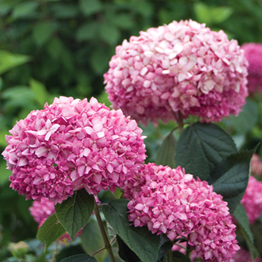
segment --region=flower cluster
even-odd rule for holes
[[[247,188],[241,202],[246,210],[247,214],[248,217],[251,224],[255,222],[255,221],[262,213],[262,182],[258,181],[253,177],[250,177],[249,180]]]
[[[54,202],[51,201],[46,198],[42,197],[40,201],[33,201],[33,203],[29,210],[35,221],[38,223],[39,227],[42,225],[49,216],[55,213],[55,207]],[[66,233],[58,239],[63,242],[68,242],[70,241],[70,237],[68,233]],[[82,230],[81,230],[75,235],[77,236],[81,234]]]
[[[121,46],[116,46],[116,54],[111,58],[109,71],[104,75],[106,86],[106,91],[109,95],[109,99],[112,103],[114,108],[121,108],[125,115],[129,115],[138,121],[145,124],[150,120],[156,124],[159,118],[165,122],[172,120],[178,121],[178,115],[182,114],[182,118],[186,118],[191,114],[199,117],[206,122],[219,121],[225,116],[232,114],[237,115],[241,108],[245,103],[245,99],[248,94],[246,86],[247,62],[236,40],[229,41],[226,35],[223,31],[216,32],[212,31],[204,25],[191,20],[178,22],[174,21],[168,25],[161,26],[157,28],[151,28],[146,31],[142,31],[138,37],[132,36],[129,42],[124,40]]]
[[[242,46],[242,48],[244,51],[245,56],[248,61],[249,65],[248,66],[248,78],[247,76],[248,82],[248,89],[250,93],[254,93],[258,91],[262,94],[262,44],[252,43],[247,43]]]
[[[239,247],[235,238],[235,226],[232,222],[227,203],[222,200],[222,196],[213,192],[213,187],[208,185],[206,181],[195,180],[192,175],[186,174],[182,168],[172,169],[169,167],[158,166],[150,163],[143,166],[133,182],[127,182],[124,197],[132,200],[128,203],[129,215],[129,220],[134,223],[134,227],[143,226],[147,226],[152,233],[165,233],[172,241],[182,236],[187,237],[189,246],[194,247],[194,256],[200,257],[206,261],[228,261]]]
[[[252,157],[251,162],[251,173],[254,175],[262,175],[262,162],[260,160],[260,156],[256,154],[255,153]]]
[[[55,203],[60,203],[65,199],[72,195],[74,190],[85,188],[89,194],[96,194],[103,189],[114,191],[116,187],[122,187],[125,181],[131,179],[139,166],[145,160],[145,146],[141,135],[142,131],[137,125],[135,121],[125,117],[121,110],[111,110],[93,98],[89,101],[63,97],[55,98],[52,105],[46,104],[43,110],[32,111],[25,119],[18,122],[9,133],[13,134],[6,137],[8,145],[2,154],[7,162],[8,168],[12,170],[11,180],[11,187],[27,198],[41,201],[41,197],[46,197]]]

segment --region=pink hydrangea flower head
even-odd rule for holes
[[[244,49],[244,54],[249,63],[248,68],[248,78],[247,76],[248,82],[248,89],[250,93],[254,93],[258,91],[262,94],[262,44],[254,43],[247,43],[242,46],[243,51]]]
[[[226,202],[222,200],[222,196],[213,192],[213,187],[208,185],[206,181],[195,180],[192,175],[188,174],[180,167],[173,169],[149,163],[144,165],[136,175],[134,181],[128,181],[126,184],[126,189],[123,196],[132,200],[128,203],[129,215],[129,221],[133,222],[135,227],[142,226],[147,226],[150,231],[157,234],[164,233],[173,241],[182,236],[188,238],[188,245],[194,248],[194,257],[199,257],[206,261],[229,261],[232,256],[239,247],[236,240],[235,230],[236,226],[232,222]]]
[[[260,160],[260,156],[256,154],[255,153],[252,157],[251,162],[251,173],[254,175],[262,175],[262,162]]]
[[[261,181],[257,181],[254,177],[250,177],[249,180],[247,188],[241,202],[246,210],[249,221],[252,225],[255,221],[262,213],[262,183]]]
[[[8,168],[12,170],[12,174],[10,178],[12,188],[16,190],[28,199],[39,200],[43,197],[47,197],[56,204],[61,202],[73,194],[74,190],[85,188],[89,194],[96,194],[103,189],[114,191],[115,187],[122,187],[125,181],[131,179],[139,166],[145,160],[145,146],[143,140],[142,131],[137,125],[135,121],[124,116],[121,110],[111,110],[92,97],[88,103],[87,99],[82,100],[64,97],[56,98],[51,105],[46,104],[43,110],[32,111],[25,119],[18,122],[9,133],[13,134],[6,137],[8,145],[2,154],[6,160]]]
[[[144,124],[151,121],[157,124],[159,118],[165,122],[172,120],[178,121],[178,116],[182,114],[182,118],[186,118],[190,115],[196,115],[206,122],[220,121],[223,117],[233,114],[237,115],[241,108],[245,103],[245,99],[248,94],[246,86],[247,62],[236,40],[229,41],[224,31],[215,32],[201,24],[191,20],[178,22],[174,21],[170,24],[142,31],[138,37],[132,36],[129,42],[124,40],[121,46],[116,46],[116,53],[111,59],[108,72],[104,74],[107,92],[114,108],[121,108],[125,114]]]
[[[54,202],[51,201],[46,198],[42,197],[40,201],[33,201],[33,203],[29,210],[34,219],[38,224],[39,229],[40,227],[45,221],[49,216],[55,213],[55,207]],[[68,233],[66,233],[58,239],[60,240],[58,241],[65,242],[70,242],[70,237]],[[77,236],[81,235],[82,231],[81,229],[76,235]]]

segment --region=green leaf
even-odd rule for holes
[[[30,85],[31,90],[35,93],[36,97],[37,102],[38,100],[39,105],[43,106],[47,101],[47,97],[48,95],[44,85],[40,82],[32,78],[31,78],[29,83]]]
[[[2,185],[9,180],[9,176],[10,177],[12,173],[11,170],[7,169],[6,168],[6,163],[3,161],[1,161],[0,164],[0,185]],[[6,143],[5,147],[7,145]]]
[[[252,259],[253,261],[259,255],[257,250],[254,244],[254,241],[252,233],[249,226],[249,220],[247,216],[246,211],[242,204],[239,204],[236,208],[233,214],[238,223],[238,225],[244,237],[249,249]]]
[[[97,36],[98,28],[98,23],[96,22],[89,22],[80,26],[76,32],[76,39],[79,41],[89,40],[95,38]]]
[[[121,258],[126,262],[141,262],[141,261],[137,255],[131,250],[119,236],[117,236],[117,239],[119,250],[118,252],[120,257]]]
[[[76,17],[79,13],[79,11],[78,7],[74,4],[58,4],[60,3],[51,5],[50,9],[55,17],[57,18],[64,19],[72,18]]]
[[[256,104],[252,101],[251,100],[247,100],[245,105],[243,106],[241,111],[237,117],[235,116],[230,116],[229,120],[230,122],[231,119],[233,128],[237,131],[238,134],[245,134],[253,128],[257,122],[258,118],[258,113]]]
[[[59,38],[57,37],[53,37],[48,43],[46,47],[47,51],[51,58],[56,60],[63,54],[63,50],[64,48],[63,44]]]
[[[27,18],[35,11],[38,6],[38,2],[36,1],[25,1],[15,5],[14,9],[13,7],[12,18],[14,19],[23,18]]]
[[[220,23],[224,21],[229,18],[232,14],[233,13],[233,9],[230,7],[226,6],[222,6],[220,7],[214,7],[211,9],[212,21],[215,23]]]
[[[33,33],[33,38],[35,42],[38,46],[41,46],[46,43],[51,36],[53,32],[52,24],[51,23],[47,21],[43,21],[34,26]]]
[[[91,61],[90,59],[92,69],[94,70],[97,75],[99,75],[105,71],[108,66],[108,65],[110,58],[110,53],[105,49],[97,49],[92,53],[91,57]]]
[[[72,239],[77,232],[87,223],[93,211],[94,207],[94,199],[93,195],[88,194],[84,188],[80,190],[75,192],[74,196],[67,199],[60,204],[57,204],[55,207],[57,217],[70,236]]]
[[[107,205],[102,206],[102,210],[108,223],[110,224],[117,234],[134,253],[144,262],[152,262],[157,261],[158,256],[158,252],[160,245],[160,237],[155,234],[154,235],[145,227],[138,227],[130,226],[130,223],[128,219],[128,213],[127,204],[130,200],[123,199],[114,200],[110,201]]]
[[[89,254],[93,254],[100,248],[104,245],[104,244],[99,227],[97,221],[94,219],[90,219],[86,225],[85,226],[80,236],[81,240],[81,244],[85,252]],[[104,261],[107,254],[106,250],[105,250],[96,254],[95,256],[98,261]]]
[[[80,6],[80,8],[83,13],[84,14],[88,16],[92,14],[96,13],[102,10],[103,5],[101,4],[99,0],[80,0],[79,4]]]
[[[200,2],[194,4],[194,11],[196,15],[198,23],[205,23],[210,24],[212,20],[212,16],[211,16],[209,7],[205,4]]]
[[[225,132],[222,128],[214,124],[206,124],[198,122],[184,129],[177,143],[175,151],[175,160],[176,166],[184,167],[186,172],[194,175],[195,178],[198,177],[202,180],[207,180],[211,173],[214,169],[216,165],[220,162],[226,157],[232,154],[237,153],[236,147],[232,139],[229,134]]]
[[[112,21],[117,27],[124,29],[132,29],[134,26],[133,16],[130,14],[118,14],[114,16],[114,20],[113,18]]]
[[[0,55],[1,59],[0,64],[0,74],[2,74],[11,69],[15,67],[23,64],[29,61],[30,59],[30,57],[25,55],[15,54],[8,52],[9,51],[0,50]]]
[[[93,257],[90,256],[86,254],[81,254],[77,255],[71,256],[60,261],[63,262],[97,262],[97,260]]]
[[[161,260],[166,254],[170,252],[173,246],[173,243],[166,235],[162,234],[160,236],[160,248],[158,252],[158,260],[156,261],[161,261]]]
[[[175,151],[176,141],[173,135],[173,131],[170,132],[170,133],[163,141],[157,152],[156,157],[155,163],[158,165],[162,165],[165,166],[167,165],[172,168],[175,168],[175,161],[174,157],[175,155]]]
[[[45,242],[46,246],[46,251],[48,247],[49,246],[56,240],[63,235],[66,231],[62,225],[60,223],[57,218],[55,214],[53,214],[45,220],[45,221],[39,229],[37,234],[37,238],[40,242],[41,241]]]
[[[228,202],[228,206],[232,214],[240,202],[245,192],[248,183],[250,171],[250,164],[251,158],[254,152],[254,150],[250,151],[237,153],[229,156],[216,166],[210,177],[209,181],[213,186],[215,192],[223,196],[223,200]]]
[[[191,261],[188,256],[185,255],[178,251],[174,251],[173,253],[172,251],[173,257],[175,260],[173,261],[180,262],[189,262]]]
[[[101,25],[99,31],[101,39],[103,40],[110,45],[115,45],[119,39],[120,37],[120,33],[119,31],[114,25],[105,23]]]

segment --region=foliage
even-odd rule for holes
[[[177,1],[121,0],[106,1],[78,0],[74,1],[64,0],[0,0],[0,113],[0,148],[6,147],[5,136],[16,121],[26,116],[30,111],[42,108],[45,102],[51,103],[56,94],[82,98],[95,96],[109,105],[103,86],[102,74],[107,70],[110,57],[114,54],[116,45],[143,30],[179,19],[191,19],[205,23],[214,30],[223,29],[230,37],[238,40],[240,44],[247,42],[262,42],[261,3],[257,0],[201,1],[195,0]],[[210,181],[213,185],[215,190],[221,194],[233,192],[229,195],[225,194],[230,207],[239,223],[244,237],[253,257],[258,254],[254,246],[262,246],[261,236],[254,235],[254,242],[250,231],[257,232],[257,223],[249,229],[245,213],[238,204],[247,184],[247,171],[252,153],[243,150],[252,150],[262,137],[262,95],[258,95],[249,98],[246,105],[238,117],[230,117],[217,125],[205,125],[198,123],[188,126],[180,136],[177,129],[171,135],[170,131],[174,128],[173,124],[143,127],[146,138],[148,161],[172,166],[183,165],[189,174],[194,164],[194,175]],[[94,239],[88,235],[87,228],[91,227],[95,235],[99,234],[96,220],[88,220],[93,209],[92,201],[85,207],[77,201],[56,206],[56,214],[49,218],[38,232],[38,238],[51,245],[44,254],[45,245],[36,239],[37,224],[33,220],[28,211],[31,201],[27,201],[9,188],[8,178],[11,173],[5,169],[5,164],[0,158],[0,261],[18,261],[8,249],[8,243],[23,240],[31,247],[23,259],[27,261],[41,262],[50,259],[56,248],[52,242],[65,232],[64,226],[73,235],[86,224],[81,238],[83,243],[76,242],[66,247],[62,245],[58,247],[57,260],[70,261],[108,261],[105,254],[92,256],[101,245],[102,238]],[[118,238],[113,247],[123,247],[124,252],[118,255],[124,259],[131,254],[133,261],[161,261],[170,249],[170,243],[165,241],[159,236],[142,237],[151,233],[145,229],[139,229],[129,226],[123,210],[126,210],[126,204],[121,200],[114,200],[103,206],[104,222],[108,221]],[[238,173],[244,178],[236,189],[232,186]],[[174,253],[176,261],[188,261],[181,253]],[[129,239],[130,235],[139,239],[134,247]],[[76,229],[69,228],[73,220],[77,225]],[[262,146],[257,151],[262,157]],[[146,246],[147,253],[140,250]],[[85,252],[90,255],[78,255]],[[195,119],[188,119],[192,124]],[[105,197],[105,203],[110,199]],[[86,243],[93,243],[92,247]]]

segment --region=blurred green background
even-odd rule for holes
[[[138,35],[140,30],[144,30],[177,20],[192,19],[205,24],[213,30],[224,30],[230,38],[237,39],[240,45],[246,42],[253,42],[262,43],[262,0],[210,0],[206,1],[188,0],[167,0],[163,1],[139,0],[31,0],[0,0],[0,147],[2,151],[6,145],[5,136],[17,120],[25,117],[31,110],[41,109],[46,101],[51,102],[55,96],[63,95],[81,98],[95,96],[102,102],[108,104],[107,97],[104,91],[103,75],[108,69],[108,62],[115,51],[115,47],[133,35]],[[32,203],[10,189],[8,179],[10,172],[5,169],[5,161],[0,158],[0,261],[17,261],[6,258],[12,256],[7,247],[8,243],[28,239],[35,238],[37,227],[27,209]],[[257,102],[251,101],[245,111],[244,120],[230,119],[223,123],[230,131],[230,125],[240,125],[239,129],[231,130],[242,143],[252,136],[248,143],[254,143],[262,138],[262,133],[257,123],[257,116],[262,108],[255,109],[257,103],[261,105],[261,97],[257,97]],[[149,157],[153,158],[157,143],[151,142],[164,136],[150,126],[144,131],[148,136],[147,145],[149,149]],[[250,129],[244,131],[240,126],[251,118],[255,119],[249,127],[256,126],[251,133]]]

